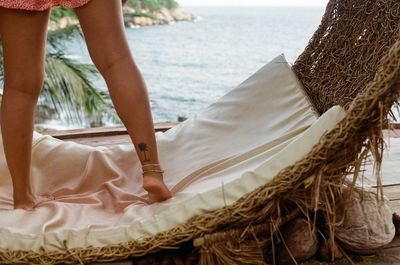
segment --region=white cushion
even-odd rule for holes
[[[319,119],[303,90],[301,85],[282,54],[273,60],[239,86],[229,92],[202,112],[192,117],[166,132],[156,134],[160,159],[165,172],[165,182],[175,195],[166,202],[147,205],[145,192],[142,188],[141,168],[132,144],[93,147],[71,142],[66,142],[35,132],[32,162],[32,180],[37,193],[52,192],[58,200],[43,204],[32,212],[12,209],[11,179],[5,162],[3,148],[0,152],[0,248],[15,250],[51,250],[64,249],[64,239],[69,248],[107,245],[154,235],[185,222],[193,216],[214,210],[233,203],[241,197],[258,187],[267,183],[282,169],[303,158],[320,139],[322,135],[333,128],[346,114],[341,107],[334,107]]]

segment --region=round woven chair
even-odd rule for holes
[[[155,253],[187,244],[194,244],[200,251],[199,264],[264,264],[262,250],[271,235],[284,223],[300,212],[313,211],[322,211],[327,218],[334,218],[334,206],[341,193],[346,177],[351,174],[358,178],[362,163],[370,153],[379,169],[384,145],[382,129],[389,126],[389,117],[392,107],[398,102],[400,91],[400,0],[331,0],[328,4],[321,23],[305,50],[292,66],[318,111],[322,114],[331,107],[339,104],[347,110],[347,115],[336,127],[322,138],[306,157],[278,173],[270,183],[257,189],[243,197],[232,205],[194,217],[185,223],[170,230],[148,238],[100,248],[66,249],[61,252],[0,251],[0,263],[53,264],[57,263],[72,264],[113,261]]]

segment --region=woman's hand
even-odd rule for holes
[[[30,211],[32,210],[40,204],[44,202],[51,201],[55,198],[51,195],[36,195],[26,194],[28,195],[20,196],[14,196],[14,209],[22,209]]]

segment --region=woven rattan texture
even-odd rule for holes
[[[306,90],[320,113],[324,112],[334,105],[340,105],[347,107],[357,94],[363,90],[368,82],[372,80],[378,66],[379,61],[393,44],[396,40],[400,22],[400,0],[331,0],[327,6],[325,14],[319,27],[313,36],[304,52],[299,57],[295,63],[293,68],[301,80]]]

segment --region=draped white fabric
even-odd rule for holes
[[[282,54],[265,66],[247,80],[201,112],[166,132],[156,134],[161,164],[165,171],[165,181],[174,194],[173,198],[165,202],[149,205],[146,200],[146,194],[142,187],[141,168],[132,144],[93,147],[71,142],[66,142],[34,132],[31,178],[37,194],[49,192],[55,196],[55,201],[43,203],[33,211],[13,210],[11,178],[6,164],[2,143],[0,151],[0,248],[15,250],[51,250],[64,249],[64,241],[68,248],[106,245],[154,235],[184,222],[195,215],[211,211],[233,203],[238,199],[256,188],[269,182],[280,170],[304,157],[326,132],[334,127],[345,116],[345,111],[339,107],[335,107],[319,118],[313,109],[298,80]]]

